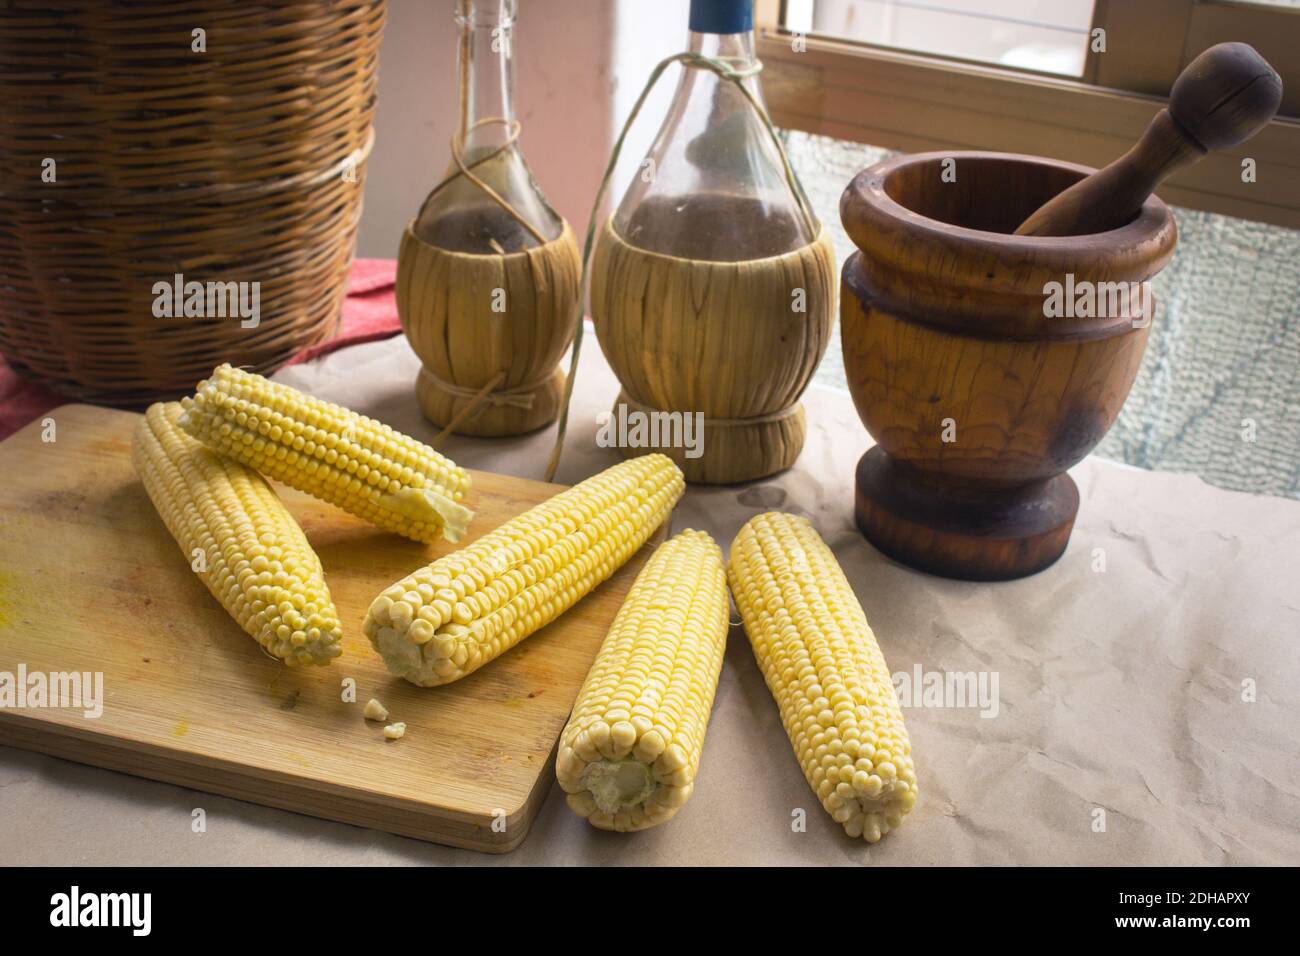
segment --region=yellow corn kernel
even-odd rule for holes
[[[889,671],[861,607],[831,551],[806,519],[774,512],[755,516],[741,529],[732,546],[728,568],[731,590],[756,658],[808,782],[828,813],[852,836],[874,842],[899,823],[915,804],[918,793],[909,739]]]
[[[434,561],[386,589],[372,602],[362,627],[391,672],[421,686],[443,685],[473,672],[559,616],[623,565],[668,517],[684,489],[683,474],[666,456],[655,454],[632,459],[612,467],[530,509],[463,548]]]
[[[642,569],[599,650],[561,736],[556,767],[557,777],[571,809],[598,828],[621,831],[641,830],[670,819],[691,795],[725,650],[729,623],[729,603],[721,551],[706,532],[687,530],[660,546]]]
[[[459,541],[473,513],[459,502],[471,483],[468,473],[428,446],[349,409],[308,396],[292,388],[223,364],[198,386],[194,397],[182,400],[181,428],[219,453],[394,533],[422,542]]]
[[[318,558],[301,529],[261,475],[238,463],[219,456],[184,433],[176,423],[182,412],[178,403],[156,403],[149,408],[134,432],[132,453],[134,467],[162,519],[202,581],[238,623],[270,654],[289,664],[326,664],[341,653],[341,627]]]

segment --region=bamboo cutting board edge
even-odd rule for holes
[[[108,745],[96,734],[78,734],[74,728],[0,710],[0,726],[5,729],[3,744],[95,767],[331,821],[480,852],[509,853],[525,840],[552,784],[558,739],[524,804],[505,817],[507,840],[484,841],[482,819],[450,809],[431,815],[426,807],[384,798],[358,788],[316,783],[310,786],[290,775],[257,772],[237,762],[197,758],[181,749],[163,751],[147,745],[131,746],[130,740]]]
[[[0,444],[0,470],[12,475],[0,492],[0,595],[0,669],[105,671],[105,716],[92,722],[73,710],[0,710],[0,741],[62,758],[328,819],[482,851],[506,852],[522,842],[551,785],[558,736],[594,654],[643,561],[664,532],[662,527],[632,560],[564,616],[476,673],[445,688],[420,689],[388,674],[359,631],[360,618],[373,595],[418,565],[455,548],[408,543],[289,489],[278,489],[318,550],[345,625],[344,656],[326,668],[290,669],[266,658],[192,574],[130,469],[128,440],[138,414],[69,404],[48,414],[58,423],[57,442],[43,445],[37,421]],[[469,538],[483,534],[562,486],[473,471],[474,485],[466,502],[480,511]],[[378,725],[361,722],[360,704],[378,695],[396,719],[408,721],[407,737],[390,745],[378,739]],[[357,679],[357,704],[335,700],[340,676]],[[284,743],[284,732],[319,731]],[[504,834],[490,824],[504,814]]]

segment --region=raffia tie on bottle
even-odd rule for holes
[[[674,63],[709,70],[722,79],[733,82],[761,121],[780,157],[787,184],[803,216],[810,235],[818,235],[817,221],[801,192],[777,132],[767,112],[745,85],[743,81],[761,72],[762,64],[757,61],[738,70],[730,61],[684,51],[661,60],[651,72],[616,140],[592,206],[583,247],[580,289],[586,292],[599,212],[628,133],[661,75]],[[561,458],[583,335],[586,309],[580,301],[576,316],[573,345],[555,442],[545,473],[545,480],[552,481]],[[750,423],[758,419],[707,419],[705,425],[723,426]],[[795,413],[794,407],[759,418],[776,420]]]
[[[429,444],[435,448],[458,427],[474,415],[491,406],[531,409],[535,401],[535,392],[549,377],[527,382],[510,389],[496,390],[508,373],[499,372],[485,385],[479,389],[466,388],[443,380],[425,368],[424,373],[435,382],[440,389],[455,397],[471,399],[469,403],[455,415]]]

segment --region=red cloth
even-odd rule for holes
[[[308,361],[347,346],[389,337],[401,331],[395,300],[396,260],[374,259],[356,259],[349,275],[347,296],[344,303],[342,329],[337,337],[327,342],[305,349],[293,358],[288,365]],[[18,376],[0,355],[0,441],[51,409],[70,400],[54,391]]]

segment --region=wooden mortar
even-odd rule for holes
[[[455,421],[455,433],[486,437],[516,435],[540,429],[556,419],[563,397],[565,374],[557,365],[573,338],[573,317],[578,307],[581,257],[567,221],[558,237],[542,245],[503,255],[461,253],[432,246],[417,237],[408,223],[397,261],[396,298],[403,331],[423,364],[416,383],[417,399],[425,417],[444,428]],[[495,381],[485,400],[464,416],[478,392]]]
[[[650,416],[661,411],[704,415],[701,455],[689,458],[681,447],[619,447],[626,457],[658,451],[674,459],[690,482],[724,484],[755,480],[791,467],[803,447],[806,425],[799,400],[827,347],[834,322],[834,249],[824,228],[814,242],[780,256],[735,262],[692,260],[646,251],[629,244],[614,230],[611,219],[605,226],[592,256],[590,309],[602,350],[623,388],[613,411],[621,403]]]
[[[1070,237],[1015,236],[1011,233],[1033,210],[1092,171],[1088,167],[1032,156],[975,151],[924,153],[888,159],[861,172],[840,199],[843,224],[858,249],[841,272],[841,331],[847,380],[860,417],[877,444],[860,459],[856,479],[856,519],[863,533],[880,550],[907,565],[939,575],[972,580],[1000,580],[1030,575],[1052,564],[1065,549],[1079,503],[1078,488],[1065,471],[1089,453],[1114,422],[1138,372],[1155,309],[1149,296],[1103,317],[1049,317],[1045,312],[1048,283],[1131,283],[1141,283],[1160,271],[1173,254],[1177,233],[1170,208],[1152,195],[1130,223],[1108,232]]]

